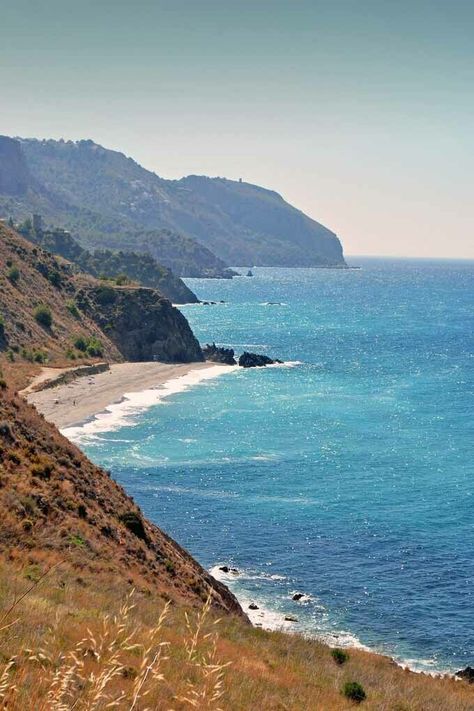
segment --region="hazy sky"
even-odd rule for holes
[[[339,233],[347,254],[474,257],[473,202],[474,132],[474,0],[0,0],[0,134],[74,139],[91,138],[105,146],[121,150],[165,178],[193,173],[239,178],[273,188],[298,207]]]

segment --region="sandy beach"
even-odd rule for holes
[[[24,392],[25,396],[47,419],[61,429],[78,425],[86,421],[115,403],[121,402],[125,394],[163,387],[166,383],[186,375],[193,371],[216,367],[214,363],[200,362],[181,364],[172,364],[152,362],[141,363],[129,363],[113,364],[108,371],[75,379],[71,382],[36,392]],[[39,380],[51,377],[51,369],[45,369]],[[57,374],[62,372],[56,369]]]

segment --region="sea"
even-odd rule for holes
[[[337,646],[361,646],[388,655],[416,670],[450,673],[474,662],[474,261],[393,260],[353,258],[356,270],[254,268],[253,276],[222,280],[186,280],[201,299],[217,303],[180,306],[200,341],[281,358],[283,365],[251,369],[217,367],[186,376],[163,389],[132,395],[86,426],[66,431],[94,461],[108,468],[153,522],[158,524],[231,588],[247,611],[251,602],[259,608],[250,613],[255,624],[313,635]]]

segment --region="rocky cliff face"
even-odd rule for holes
[[[19,142],[8,137],[0,136],[0,194],[15,196],[24,194],[27,190],[30,179],[30,177],[25,158]]]
[[[193,334],[185,317],[155,290],[141,287],[110,287],[106,285],[86,285],[77,292],[77,303],[82,312],[92,319],[114,344],[126,359],[132,361],[147,361],[156,360],[168,362],[191,362],[204,360],[200,346]]]

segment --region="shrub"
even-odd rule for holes
[[[142,519],[139,514],[133,511],[128,511],[121,515],[120,518],[121,521],[129,531],[139,538],[145,541],[148,540],[143,523]]]
[[[10,282],[14,285],[16,285],[20,277],[20,273],[19,269],[15,266],[12,266],[9,270],[8,275],[7,275]]]
[[[32,476],[42,479],[46,479],[46,480],[50,479],[51,474],[53,470],[52,464],[45,462],[40,462],[42,463],[33,464],[30,469],[30,472]]]
[[[83,336],[79,336],[74,340],[74,344],[75,348],[76,348],[82,352],[86,351],[88,346],[88,342],[86,338]]]
[[[345,697],[357,703],[361,703],[362,701],[366,699],[366,695],[365,691],[360,683],[356,682],[346,682],[343,688],[342,692]]]
[[[59,288],[61,285],[61,276],[59,272],[55,270],[56,271],[51,271],[48,273],[48,277],[47,277],[49,281],[54,287]]]
[[[92,336],[86,339],[84,336],[78,336],[74,342],[74,346],[80,351],[84,353],[91,357],[98,357],[102,356],[103,352],[103,348],[102,344],[99,339]]]
[[[348,653],[338,648],[336,648],[331,650],[331,654],[334,660],[337,664],[342,665],[346,662],[348,661],[349,657]]]
[[[34,317],[37,322],[41,325],[46,328],[50,328],[53,322],[53,318],[51,310],[47,305],[42,304],[36,307],[34,311]]]
[[[75,301],[72,299],[70,299],[66,301],[66,307],[69,312],[76,318],[80,318],[80,313]]]
[[[4,318],[0,313],[0,336],[1,338],[4,334],[4,329],[5,323]]]
[[[87,354],[91,357],[98,357],[102,356],[103,352],[103,347],[101,341],[94,337],[91,337],[88,342],[87,347]]]

